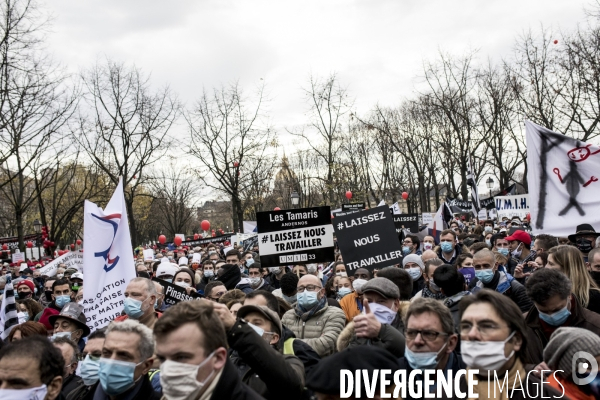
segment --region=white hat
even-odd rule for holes
[[[181,265],[188,265],[188,258],[184,256],[182,257],[180,257],[179,260],[178,264]]]
[[[25,263],[21,263],[23,264],[20,264],[19,272],[21,272],[28,268],[28,265]]]
[[[71,280],[74,279],[81,279],[83,282],[84,278],[84,277],[82,273],[78,272],[74,273],[73,273],[70,278]]]
[[[355,279],[352,283],[352,285],[355,291],[360,291],[360,290],[364,284],[366,284],[368,281],[364,279]]]
[[[178,269],[176,265],[168,262],[166,263],[161,263],[158,267],[156,272],[156,276],[159,277],[167,275],[174,276]]]
[[[192,263],[201,263],[201,254],[199,253],[195,253],[193,254]]]

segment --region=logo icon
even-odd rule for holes
[[[579,351],[574,354],[572,360],[572,374],[573,382],[578,385],[586,385],[592,382],[595,378],[598,372],[598,364],[596,360],[592,355],[588,353],[583,351]],[[587,373],[591,366],[591,370],[586,378],[581,378],[577,375],[582,375]]]
[[[121,214],[112,214],[104,217],[100,217],[92,213],[91,215],[95,218],[103,222],[107,223],[111,225],[113,229],[113,237],[111,241],[110,245],[107,250],[100,252],[95,252],[94,255],[96,257],[101,257],[105,260],[104,270],[107,272],[111,271],[118,263],[120,258],[118,255],[111,259],[110,253],[115,239],[121,216]],[[113,221],[117,219],[117,222]]]

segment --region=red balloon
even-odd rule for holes
[[[75,250],[75,244],[71,244],[71,250]]]
[[[235,161],[233,165],[235,166],[233,167],[237,167],[235,168],[239,167],[239,162]]]
[[[558,40],[554,40],[554,43],[555,45],[558,44]]]
[[[180,246],[182,242],[182,241],[181,237],[177,236],[175,236],[173,241],[176,246]]]
[[[199,234],[195,233],[193,237],[194,237],[194,240],[198,240],[199,238]]]
[[[3,244],[2,246],[2,250],[4,250],[4,251],[8,250],[8,246],[7,244]]]
[[[77,245],[81,245],[82,243],[83,242],[79,239],[77,239],[76,242]]]
[[[210,222],[208,220],[204,220],[201,222],[201,226],[202,230],[206,231],[210,230]]]
[[[33,248],[34,245],[33,242],[29,241],[26,243],[26,246],[29,248]]]
[[[212,235],[212,237],[216,237],[216,234],[213,230]]]
[[[345,194],[345,196],[349,201],[352,197],[352,193],[351,191],[347,191]]]
[[[276,207],[275,206],[274,211],[279,211],[282,209],[280,207]]]
[[[158,239],[160,244],[165,244],[166,242],[166,236],[164,235],[160,235]]]
[[[404,200],[407,200],[409,196],[407,192],[403,192],[402,195],[401,195]]]

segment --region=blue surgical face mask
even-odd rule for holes
[[[210,278],[214,276],[214,271],[212,270],[205,270],[203,274],[204,276],[205,277]]]
[[[349,288],[343,287],[338,290],[337,295],[338,299],[340,299],[347,295],[348,294],[352,293],[352,290]]]
[[[509,253],[509,249],[505,248],[499,248],[497,249],[499,253],[506,257],[507,257]]]
[[[172,283],[173,279],[171,278],[167,279],[162,279],[165,281],[169,283]]]
[[[142,301],[134,299],[130,297],[127,297],[124,302],[124,310],[127,315],[133,319],[138,319],[144,314],[144,310],[142,310]]]
[[[491,248],[491,241],[488,239],[486,239],[485,242],[488,247]]]
[[[518,258],[522,255],[522,251],[521,247],[522,243],[519,243],[519,244],[516,249],[511,252],[512,256],[516,258]]]
[[[317,293],[319,292],[309,291],[305,289],[302,293],[297,294],[297,299],[299,307],[300,306],[306,310],[312,309],[318,302],[318,298]]]
[[[99,370],[100,366],[99,364],[99,360],[95,361],[91,359],[89,353],[84,360],[80,364],[80,371],[79,375],[80,375],[83,381],[84,385],[90,386],[96,383],[99,379]]]
[[[565,321],[570,317],[571,313],[566,306],[564,308],[552,314],[548,314],[539,312],[539,318],[548,324],[554,326],[560,326],[565,323]]]
[[[287,296],[284,294],[282,294],[284,300],[290,304],[292,304],[296,302],[297,300],[297,294],[295,294],[292,296]]]
[[[494,271],[491,269],[485,269],[483,270],[479,270],[475,271],[475,276],[481,281],[486,284],[490,282],[493,278],[494,276]]]
[[[422,275],[422,271],[420,267],[413,267],[406,270],[414,281],[418,280],[421,276]]]
[[[411,251],[411,247],[407,246],[403,246],[402,249],[402,251],[404,255],[408,255]]]
[[[104,358],[99,359],[99,380],[104,392],[110,396],[116,396],[123,393],[134,386],[134,373],[136,366],[141,364],[141,362],[137,364],[131,362],[127,362]]]
[[[494,229],[490,226],[485,226],[484,231],[487,233],[491,233],[493,230]]]
[[[421,370],[434,369],[438,362],[437,358],[439,354],[443,351],[446,346],[447,341],[442,348],[437,352],[413,352],[406,345],[404,356],[411,368],[415,370],[419,369]]]
[[[254,259],[252,258],[248,259],[246,261],[246,267],[249,268],[253,263],[254,265]]]
[[[71,302],[71,297],[68,295],[59,295],[61,296],[56,296],[55,303],[57,306],[57,307],[61,308],[68,303]]]
[[[442,252],[447,253],[451,253],[454,248],[454,244],[450,242],[441,242],[440,245]]]

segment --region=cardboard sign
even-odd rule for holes
[[[353,275],[353,271],[359,268],[365,268],[369,270],[379,269],[401,263],[402,257],[401,245],[393,221],[394,216],[390,214],[388,206],[382,206],[334,219],[334,227],[338,244],[349,275]]]
[[[361,203],[356,203],[342,204],[342,211],[354,211],[363,210],[366,208],[366,204],[363,202]]]
[[[494,198],[496,206],[497,214],[497,218],[500,219],[504,217],[511,219],[512,217],[517,216],[524,219],[529,212],[530,214],[529,201],[529,194],[522,194],[524,195],[504,196],[499,196]]]
[[[195,289],[188,294],[185,288],[179,286],[165,281],[157,278],[152,278],[152,280],[162,285],[163,287],[164,303],[172,306],[182,301],[185,301],[201,299],[201,296],[197,293]]]
[[[288,210],[257,212],[258,241],[261,264],[264,267],[270,267],[290,264],[299,262],[304,263],[311,263],[328,262],[334,260],[334,250],[333,229],[331,222],[330,206]]]
[[[422,213],[422,224],[424,225],[428,225],[433,222],[433,218],[435,217],[436,213]]]
[[[407,214],[393,215],[393,219],[397,234],[401,233],[403,229],[409,230],[411,233],[416,234],[419,232],[418,215],[417,213],[410,213],[412,214]]]
[[[12,262],[15,263],[25,262],[25,253],[17,252],[16,252],[12,254]]]
[[[485,209],[481,209],[478,213],[478,218],[480,221],[487,220],[487,210]]]
[[[143,251],[143,255],[144,261],[154,261],[154,250],[152,249],[144,249]]]

